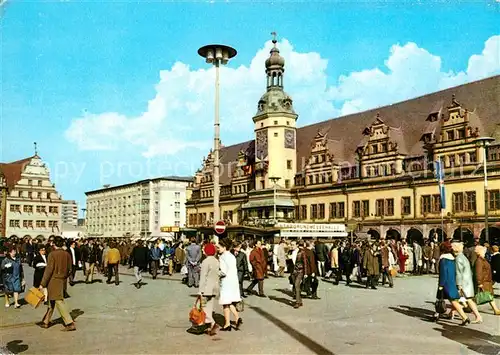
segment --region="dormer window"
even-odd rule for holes
[[[447,136],[448,140],[454,140],[454,132],[455,131],[451,130],[447,132]]]
[[[465,129],[460,129],[457,131],[458,135],[458,139],[465,139],[466,136]]]
[[[378,152],[378,145],[374,144],[372,147],[372,152],[373,154],[377,154]]]
[[[386,143],[382,143],[381,146],[381,152],[387,152],[388,150],[388,144]]]

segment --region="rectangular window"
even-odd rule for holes
[[[307,207],[306,205],[302,205],[301,207],[301,211],[300,216],[302,220],[307,220]]]
[[[452,197],[453,203],[453,212],[462,212],[464,209],[464,194],[461,192],[457,193],[453,193]]]
[[[337,206],[337,210],[338,214],[337,213],[337,218],[345,218],[345,203],[343,202],[339,202]]]
[[[458,135],[458,139],[464,139],[465,137],[465,129],[460,129],[458,130],[457,131]]]
[[[178,227],[180,226],[180,221],[175,221],[174,224],[177,228]]]
[[[363,200],[362,205],[362,216],[365,217],[369,217],[370,215],[369,200]]]
[[[381,152],[387,152],[388,150],[388,144],[386,143],[382,143],[381,146]]]
[[[473,163],[477,162],[477,155],[475,151],[474,152],[470,152],[469,155],[469,160],[472,164]]]
[[[27,195],[29,196],[27,197],[31,199],[32,197],[32,192],[30,191],[29,190]]]
[[[175,213],[175,218],[180,218],[180,213],[181,212],[177,211]]]
[[[46,227],[46,223],[45,221],[37,220],[36,223],[36,227],[39,228],[44,228]]]
[[[311,205],[311,219],[316,219],[318,218],[317,211],[317,206],[318,205],[315,204]]]
[[[23,220],[23,228],[28,228],[28,221],[27,220]]]
[[[292,169],[292,160],[287,160],[287,169],[290,170]]]
[[[422,207],[421,205],[422,214],[431,213],[432,209],[432,200],[431,195],[425,195],[423,196],[422,197]]]
[[[353,201],[353,217],[357,218],[361,217],[361,202],[359,201]]]
[[[439,213],[441,210],[441,196],[439,195],[433,195],[432,198],[432,213]]]
[[[376,201],[376,216],[383,216],[384,214],[384,208],[385,200],[381,199],[377,200]]]
[[[58,207],[56,206],[49,206],[49,213],[52,213],[57,214],[58,212]]]
[[[402,215],[410,215],[411,213],[411,197],[407,196],[403,197],[402,198]]]
[[[274,125],[278,125],[278,121],[274,121]]]
[[[10,205],[10,212],[20,212],[20,205],[16,205],[12,204],[14,205]]]
[[[286,179],[285,182],[285,188],[288,188],[286,189],[290,188],[290,180]]]
[[[278,132],[275,132],[274,135],[274,137],[278,137]]]
[[[386,199],[386,204],[385,215],[389,216],[393,216],[394,214],[394,199]]]
[[[337,210],[337,204],[335,203],[330,203],[329,216],[330,219],[336,218]]]
[[[175,192],[175,199],[180,199],[180,192]]]
[[[372,145],[372,152],[373,154],[377,154],[378,152],[378,146],[379,145],[376,144]]]
[[[489,209],[493,211],[500,210],[500,190],[490,190],[488,196],[489,194]]]
[[[465,193],[466,197],[466,211],[469,212],[475,212],[476,210],[476,192],[474,191],[469,191]]]
[[[18,228],[20,227],[20,221],[18,220],[10,220],[9,222],[9,226],[11,227]]]
[[[265,182],[263,179],[260,183],[261,185],[261,189],[265,189]]]
[[[33,185],[33,181],[32,180],[28,180],[28,185]]]
[[[176,209],[180,208],[180,202],[178,201],[175,202],[175,207]]]
[[[43,185],[43,181],[42,180],[38,180],[38,186],[42,187],[41,186]]]
[[[325,204],[321,204],[317,205],[319,206],[319,219],[324,219],[325,217]]]
[[[448,140],[454,140],[454,131],[452,130],[447,132],[447,136]]]

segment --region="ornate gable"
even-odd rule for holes
[[[480,120],[476,113],[465,108],[459,103],[454,95],[452,95],[451,103],[447,108],[447,112],[442,115],[441,126],[441,132],[439,142],[442,143],[449,141],[463,140],[469,138],[474,138],[480,136]]]
[[[384,123],[378,112],[375,119],[371,126],[367,127],[363,130],[363,134],[365,137],[358,146],[357,150],[358,156],[362,159],[370,159],[371,157],[383,154],[387,155],[388,153],[395,154],[399,153],[406,154],[402,146],[403,141],[399,138],[402,133],[400,129],[390,127]]]

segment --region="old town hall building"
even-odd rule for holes
[[[500,238],[500,75],[380,108],[297,128],[298,113],[294,110],[292,98],[284,92],[283,81],[285,63],[275,43],[265,64],[267,89],[257,104],[257,112],[253,118],[255,139],[221,149],[220,208],[229,234],[275,235],[277,222],[344,223],[355,233],[367,233],[375,237],[415,238],[420,240],[437,235],[469,239],[484,234],[485,198],[482,166],[484,150],[476,145],[475,139],[483,135],[495,138],[488,150],[488,167],[489,189],[486,197],[489,210],[490,238]],[[210,152],[195,177],[191,197],[187,204],[188,226],[208,234],[213,225],[213,157]],[[442,215],[440,197],[434,162],[439,160],[444,164],[445,208]]]

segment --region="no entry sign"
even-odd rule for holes
[[[226,229],[226,225],[225,225],[224,221],[220,220],[222,221],[217,221],[214,227],[215,232],[220,235],[224,233]]]

